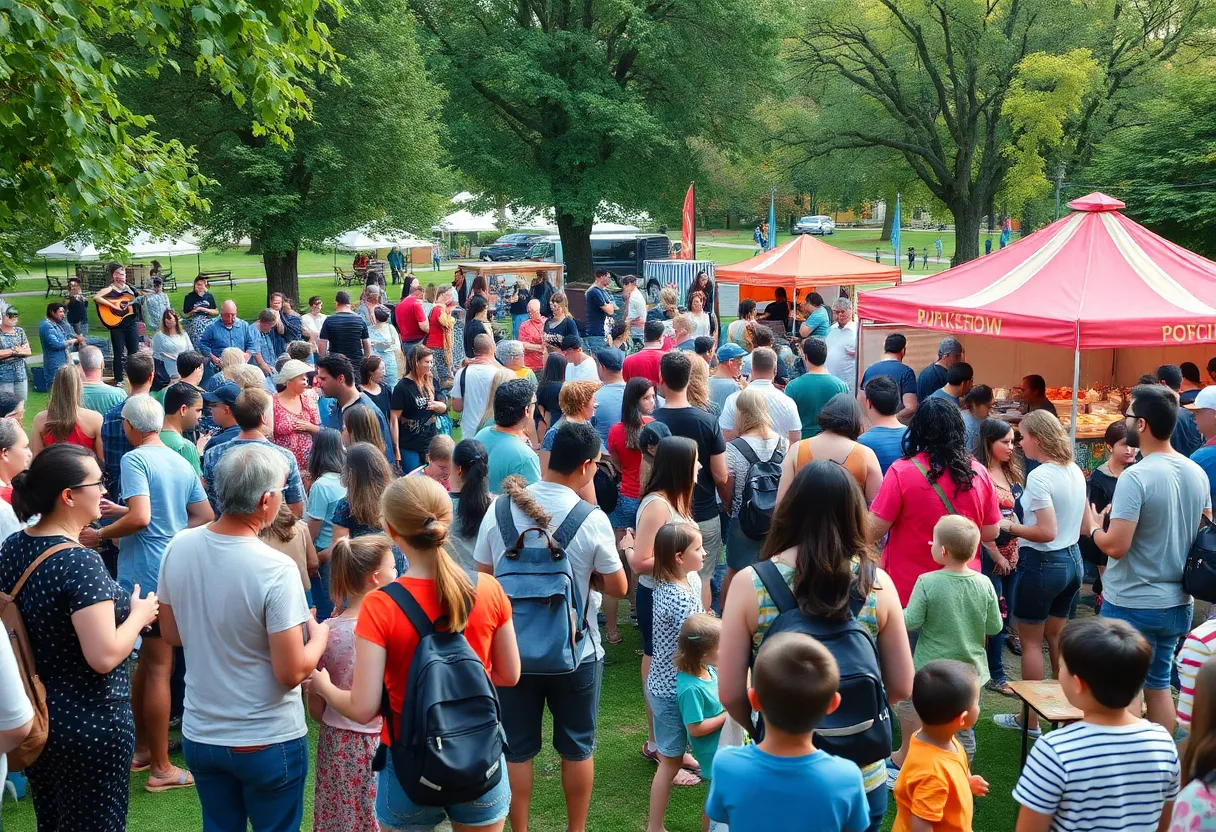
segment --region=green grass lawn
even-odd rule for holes
[[[589,828],[597,832],[635,832],[645,827],[650,782],[655,768],[641,757],[638,749],[647,735],[639,668],[640,637],[635,627],[625,625],[620,628],[624,641],[619,645],[607,645],[608,658],[599,710],[595,784]],[[985,777],[991,785],[989,797],[978,799],[974,828],[986,832],[1007,832],[1015,827],[1016,807],[1010,795],[1018,774],[1020,735],[995,727],[990,718],[994,712],[1014,710],[1013,700],[985,692],[983,699],[984,712],[976,728],[978,751],[973,771]],[[201,819],[197,797],[191,789],[152,795],[144,791],[147,773],[132,774],[128,830],[132,832],[174,832],[200,829]],[[560,760],[547,744],[536,760],[536,783],[532,813],[532,828],[539,832],[562,832],[566,826],[560,779]],[[698,832],[707,786],[674,789],[666,824],[668,832]],[[5,805],[4,828],[10,832],[35,832],[35,821],[30,801]],[[303,829],[311,829],[312,797],[310,776]],[[894,817],[893,801],[883,829],[889,829]],[[1011,670],[1017,670],[1018,661],[1007,655]],[[315,755],[316,726],[309,735]],[[626,621],[627,608],[623,606],[621,620]],[[179,754],[174,762],[184,764]]]

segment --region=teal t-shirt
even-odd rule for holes
[[[817,421],[819,413],[829,400],[837,394],[849,391],[845,382],[827,373],[807,373],[789,382],[784,393],[796,403],[801,423],[801,437],[805,439],[818,435],[821,431]]]
[[[126,395],[123,389],[103,383],[84,383],[83,389],[82,405],[87,409],[100,413],[104,416],[113,406],[125,400]]]
[[[704,679],[682,672],[677,672],[676,685],[677,704],[682,722],[687,726],[721,714],[725,710],[719,699],[716,668],[708,667],[710,679]],[[710,779],[721,732],[721,728],[701,737],[688,736],[693,755],[700,767],[703,779]]]
[[[476,439],[483,444],[488,455],[488,474],[490,491],[501,494],[501,483],[509,476],[519,474],[529,485],[540,481],[541,475],[538,455],[516,435],[498,431],[492,425],[484,428],[476,434]]]
[[[812,311],[804,323],[810,330],[810,337],[814,337],[826,339],[831,323],[831,317],[826,306],[822,306]]]

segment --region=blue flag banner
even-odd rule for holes
[[[775,210],[775,188],[771,192],[770,210],[768,220],[768,237],[766,241],[767,250],[771,250],[776,247],[776,233]]]
[[[900,228],[901,222],[900,195],[897,193],[896,203],[895,203],[891,229],[891,242],[894,254],[894,261],[897,266],[901,263],[901,243]]]

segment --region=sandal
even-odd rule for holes
[[[149,792],[156,793],[177,789],[194,787],[195,783],[193,776],[188,770],[178,768],[176,776],[160,778],[149,776],[145,789]]]
[[[130,768],[130,772],[140,772],[149,770],[151,767],[150,759],[141,761],[133,757]]]
[[[696,786],[701,784],[701,777],[681,767],[673,781],[673,786]]]
[[[656,747],[654,750],[650,750],[648,741],[643,741],[640,751],[642,756],[651,762],[657,765],[659,761],[659,755]]]
[[[1009,682],[1000,683],[990,680],[985,686],[986,690],[1010,697],[1015,697],[1016,693],[1008,683]]]
[[[622,638],[617,630],[608,630],[605,635],[605,639],[608,644],[616,645],[622,643]]]

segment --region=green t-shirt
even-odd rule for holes
[[[919,631],[914,657],[914,665],[918,670],[931,661],[941,659],[957,660],[973,665],[983,685],[990,679],[985,651],[985,636],[1000,632],[1002,624],[999,602],[991,582],[986,576],[972,570],[957,572],[943,569],[923,574],[916,581],[904,617],[908,631]]]
[[[677,672],[676,685],[677,704],[682,722],[687,726],[721,714],[725,710],[719,699],[716,668],[708,667],[710,679],[704,679],[682,672]],[[700,737],[688,736],[692,752],[700,767],[702,779],[711,780],[713,761],[719,742],[721,727],[717,731]]]
[[[82,405],[86,408],[104,415],[115,405],[125,400],[126,394],[121,388],[102,383],[85,383],[83,387],[83,394]]]
[[[801,437],[805,439],[818,435],[821,431],[817,422],[819,412],[830,399],[841,392],[848,393],[848,387],[845,382],[827,373],[807,373],[793,380],[787,386],[784,393],[796,403],[801,423]]]
[[[538,455],[516,435],[497,431],[492,425],[484,428],[476,434],[475,438],[483,444],[488,456],[488,484],[491,491],[501,493],[502,482],[509,476],[517,474],[523,477],[527,484],[538,482],[541,478]]]
[[[201,477],[202,473],[199,454],[195,445],[174,431],[170,430],[162,430],[159,435],[163,444],[186,459],[194,470],[195,474]]]

